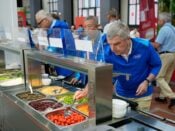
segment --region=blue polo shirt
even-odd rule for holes
[[[132,41],[132,48],[131,53],[128,57],[128,61],[121,56],[122,55],[117,55],[112,52],[109,46],[109,45],[105,47],[105,61],[108,63],[112,63],[113,65],[113,72],[117,72],[130,74],[129,80],[128,78],[127,80],[126,76],[118,76],[118,77],[114,79],[118,81],[118,83],[116,85],[116,92],[121,96],[127,97],[130,98],[137,98],[150,95],[153,91],[152,86],[149,86],[147,92],[144,94],[140,96],[136,96],[136,91],[140,83],[144,81],[148,76],[151,73],[155,75],[157,75],[161,67],[161,61],[158,54],[148,40],[143,39],[139,38],[133,38]]]
[[[165,23],[161,29],[160,30],[156,39],[156,42],[160,44],[160,52],[165,51],[175,52],[175,44],[174,46],[175,42],[175,27],[170,24],[172,23]]]

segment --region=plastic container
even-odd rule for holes
[[[51,84],[51,79],[49,78],[49,74],[45,73],[44,73],[40,76],[42,76],[42,81],[41,79],[42,85],[46,86]]]
[[[42,78],[42,85],[46,86],[51,84],[51,79],[49,78]]]
[[[125,101],[118,99],[113,99],[112,102],[112,116],[115,118],[121,118],[125,116],[127,112],[128,108],[128,103]]]

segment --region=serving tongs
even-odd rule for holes
[[[33,89],[30,83],[29,85],[30,93],[33,94]]]
[[[73,101],[71,105],[64,110],[64,116],[66,117],[70,115],[71,115],[72,111],[71,110],[74,105],[76,101],[76,99],[73,99]]]
[[[55,103],[50,107],[48,107],[46,111],[51,111],[57,107],[58,103],[57,101],[56,103]]]
[[[57,89],[53,90],[53,93],[56,95],[60,94],[62,91],[62,87],[61,89]]]
[[[55,95],[60,95],[60,93],[61,93],[63,89],[55,89],[51,92],[54,94],[50,95],[51,98],[55,98]]]

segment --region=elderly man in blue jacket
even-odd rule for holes
[[[115,84],[114,85],[114,92],[118,95],[122,97],[133,101],[138,103],[138,109],[148,111],[150,108],[153,90],[153,88],[150,83],[154,80],[157,74],[158,74],[161,67],[161,61],[159,56],[149,41],[144,39],[138,38],[133,38],[133,39],[129,37],[129,28],[124,24],[120,22],[114,22],[109,26],[109,30],[107,32],[107,40],[109,44],[109,45],[105,47],[105,62],[113,64],[113,72],[118,72],[123,73],[130,74],[129,80],[126,76],[119,76],[115,78],[114,79]],[[74,98],[78,99],[87,95],[88,89],[88,84],[85,89],[82,91],[78,91],[76,92]]]
[[[50,46],[46,49],[49,51],[55,53],[64,53],[62,54],[67,55],[68,51],[69,48],[70,50],[71,48],[72,52],[75,52],[75,46],[73,37],[71,31],[69,29],[68,23],[65,22],[61,20],[55,19],[49,14],[47,13],[43,10],[39,10],[36,14],[35,16],[37,24],[39,28],[43,28],[47,29],[47,36],[50,37],[61,38],[62,40],[63,45],[63,49],[52,47]],[[74,73],[71,71],[60,67],[56,67],[55,69],[57,73],[57,74],[62,75],[66,77],[71,75]],[[70,39],[65,39],[68,38]],[[71,53],[73,54],[75,53]]]

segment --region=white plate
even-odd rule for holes
[[[66,77],[62,75],[60,75],[56,78],[60,79],[64,79]]]
[[[22,84],[24,84],[24,80],[21,78],[14,78],[16,79],[12,79],[1,82],[0,85],[1,86],[3,87],[14,86]]]
[[[51,79],[56,80],[61,80],[65,78],[65,76],[61,75],[57,76],[49,76]]]

